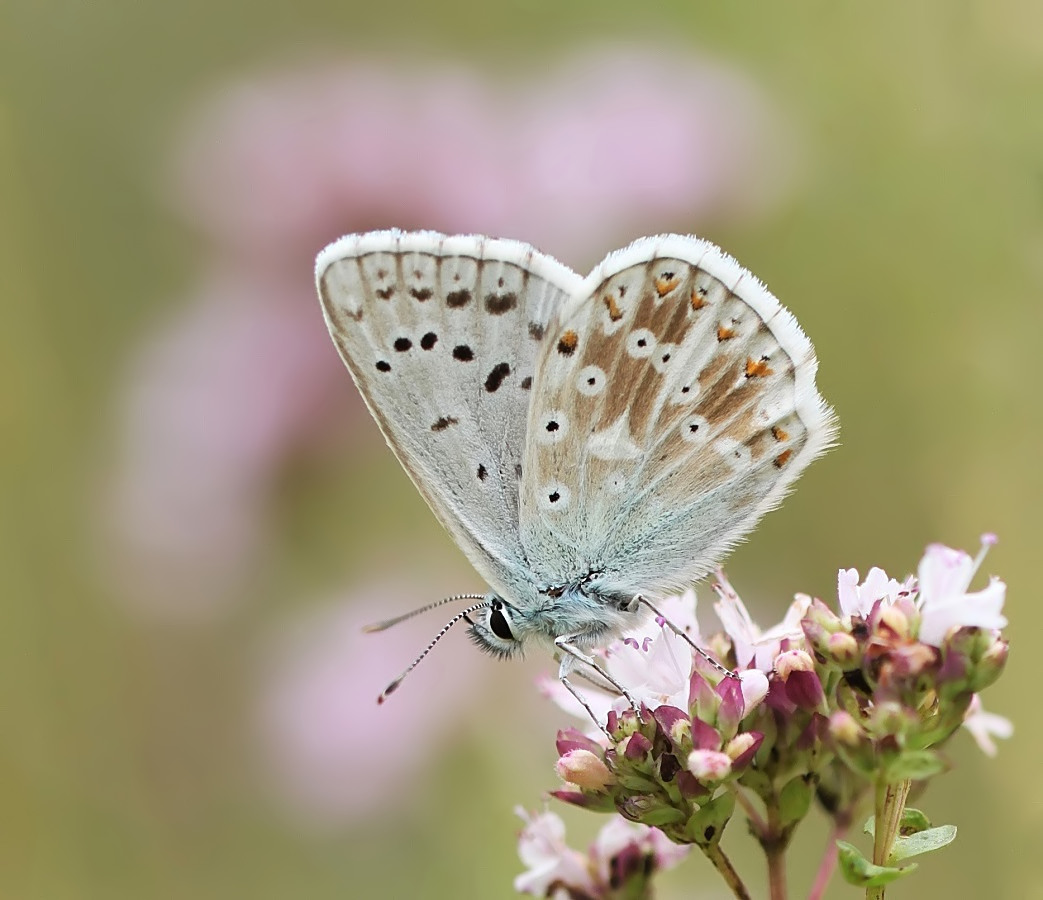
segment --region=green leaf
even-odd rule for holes
[[[645,793],[657,793],[660,787],[657,782],[634,773],[626,773],[618,776],[618,783],[623,787],[630,791]]]
[[[947,845],[955,839],[957,831],[956,826],[946,825],[920,831],[909,836],[897,838],[891,852],[889,861],[893,863],[914,856],[935,850]]]
[[[905,780],[924,780],[945,770],[945,763],[931,750],[909,750],[902,753],[887,766],[886,777],[889,784]]]
[[[693,842],[701,846],[710,846],[719,842],[724,830],[734,811],[735,797],[730,791],[726,791],[704,805],[692,815],[685,827],[686,834]]]
[[[803,819],[807,813],[814,795],[814,784],[800,775],[789,781],[783,788],[779,795],[779,810],[782,827],[788,826]]]
[[[857,848],[847,842],[838,840],[837,843],[839,864],[842,875],[847,882],[858,887],[876,887],[888,884],[912,872],[918,867],[915,863],[902,868],[877,866],[866,859]]]
[[[686,816],[685,813],[678,809],[666,806],[656,809],[650,810],[641,814],[640,819],[641,823],[646,825],[659,827],[667,825],[677,824],[685,820]]]

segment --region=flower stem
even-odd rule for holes
[[[911,786],[910,779],[894,783],[879,782],[876,788],[873,863],[882,866],[887,865],[894,842],[899,832],[902,816]],[[867,887],[866,896],[867,900],[883,900],[885,893],[885,886]]]
[[[774,845],[766,850],[769,878],[770,900],[786,900],[787,892],[785,846]]]
[[[768,867],[770,900],[786,900],[787,894],[786,871],[786,853],[793,831],[781,826],[777,794],[767,805],[767,825],[759,840],[765,854]]]
[[[722,876],[738,900],[751,900],[751,896],[741,879],[728,858],[717,843],[705,845],[700,845],[704,853]]]
[[[838,860],[838,850],[835,842],[844,838],[850,826],[850,819],[836,820],[830,833],[827,846],[808,897],[808,900],[821,900],[836,868]]]

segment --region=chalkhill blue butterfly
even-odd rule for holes
[[[324,249],[317,258],[317,284],[327,325],[342,358],[395,455],[435,514],[489,586],[489,592],[447,599],[477,601],[454,617],[427,649],[456,621],[467,620],[474,643],[496,656],[509,657],[527,645],[543,644],[560,655],[562,681],[580,660],[608,677],[589,650],[626,632],[653,599],[684,590],[717,566],[728,550],[783,498],[796,477],[833,441],[837,422],[815,386],[817,360],[810,342],[792,316],[759,280],[711,242],[672,234],[643,238],[607,256],[586,279],[525,243],[481,236],[390,230],[345,236]]]

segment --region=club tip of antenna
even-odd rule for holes
[[[386,687],[382,693],[379,696],[377,700],[378,705],[382,705],[386,700],[399,686],[403,678],[398,678]]]

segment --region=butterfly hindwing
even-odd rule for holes
[[[537,352],[559,307],[582,283],[578,275],[523,243],[479,237],[389,231],[347,236],[326,248],[317,261],[317,281],[327,324],[341,355],[393,451],[435,513],[477,569],[497,589],[504,592],[524,569],[524,557],[519,538],[519,490],[527,415]]]
[[[683,589],[703,575],[776,504],[806,465],[827,448],[835,432],[834,418],[815,388],[816,359],[811,345],[793,318],[755,277],[711,243],[689,237],[667,235],[643,239],[603,260],[562,312],[556,328],[541,347],[529,420],[521,501],[521,540],[528,558],[540,561],[542,577],[563,582],[597,571],[621,590],[660,592]]]

